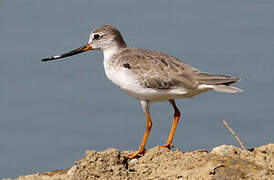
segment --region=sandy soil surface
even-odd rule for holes
[[[137,159],[129,160],[126,155],[129,152],[120,152],[119,150],[111,148],[101,152],[91,151],[87,151],[84,157],[80,160],[75,162],[75,164],[72,168],[64,170],[58,170],[50,172],[34,174],[34,175],[21,176],[16,180],[59,180],[66,179],[70,180],[103,179],[159,179],[163,180],[169,179],[205,179],[227,180],[234,179],[265,179],[274,180],[274,144],[269,144],[247,151],[246,149],[245,151],[230,145],[223,145],[215,148],[210,152],[201,150],[190,152],[182,152],[178,150],[173,151],[165,148],[156,147],[148,150],[145,155]]]

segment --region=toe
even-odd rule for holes
[[[164,147],[170,149],[173,147],[172,143],[168,143],[166,144],[158,146],[160,147]]]
[[[145,153],[145,149],[143,148],[141,148],[136,152],[128,155],[129,159],[132,159],[137,158],[144,154]]]

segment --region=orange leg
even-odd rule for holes
[[[145,150],[145,148],[146,142],[150,132],[152,125],[151,117],[150,116],[148,108],[149,110],[149,106],[147,101],[146,104],[142,104],[144,109],[147,121],[146,124],[146,131],[143,138],[142,142],[137,152],[133,153],[134,154],[129,154],[129,158],[132,159],[137,157],[141,154],[144,154]]]
[[[177,107],[174,100],[172,99],[173,100],[169,100],[169,101],[173,107],[174,111],[174,118],[171,130],[167,141],[166,144],[162,145],[159,146],[161,147],[165,147],[169,149],[172,147],[172,142],[173,138],[177,125],[178,121],[180,117],[180,112]]]

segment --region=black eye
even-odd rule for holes
[[[94,37],[95,41],[96,40],[100,38],[100,35],[99,34],[95,34]]]

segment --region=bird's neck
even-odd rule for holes
[[[123,48],[125,47],[113,46],[112,46],[107,48],[106,48],[102,50],[104,57],[104,61],[107,62],[116,54]]]

